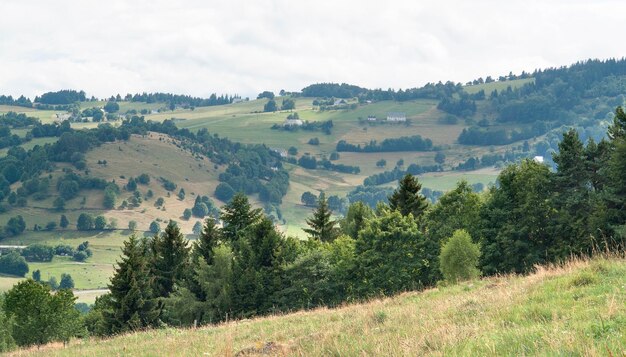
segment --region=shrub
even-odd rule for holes
[[[25,259],[16,252],[12,251],[10,253],[0,256],[0,273],[15,275],[24,277],[28,273],[29,269],[28,265]]]
[[[456,230],[453,234],[442,246],[439,258],[440,262],[440,269],[446,281],[454,282],[466,280],[478,277],[480,272],[477,268],[480,255],[480,248],[478,244],[473,243],[470,235],[464,230]]]

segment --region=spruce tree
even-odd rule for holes
[[[421,186],[416,177],[410,174],[406,174],[400,181],[399,186],[389,198],[389,205],[391,209],[399,211],[404,216],[408,216],[410,213],[416,219],[421,217],[425,211],[428,205],[427,199],[422,195],[420,194]]]
[[[252,209],[247,197],[242,193],[236,193],[229,203],[222,208],[221,218],[223,222],[223,228],[222,230],[225,241],[234,242],[238,240],[247,228],[258,222],[261,216],[261,209]]]
[[[188,273],[190,250],[188,246],[188,242],[184,237],[176,223],[172,221],[170,221],[164,232],[159,236],[155,236],[152,243],[153,260],[152,267],[155,278],[155,296],[162,297],[168,297],[171,292],[174,291],[176,284],[179,284],[185,278]]]
[[[213,264],[214,250],[221,240],[221,231],[212,217],[205,220],[205,224],[198,240],[194,244],[193,252],[195,257],[201,258],[209,265]]]
[[[110,309],[104,310],[103,313],[106,330],[113,334],[140,329],[153,326],[158,322],[159,311],[152,293],[152,279],[150,275],[148,244],[146,240],[140,241],[133,235],[125,242],[122,251],[122,258],[117,267],[108,287],[110,291]]]
[[[332,241],[340,234],[336,228],[337,221],[331,219],[332,211],[329,209],[327,199],[323,193],[319,195],[318,205],[314,212],[312,217],[307,219],[306,222],[310,228],[308,229],[302,229],[311,236],[311,238],[319,240],[323,242],[328,242]]]

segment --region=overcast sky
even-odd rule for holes
[[[83,89],[90,95],[103,97],[118,93],[163,91],[203,96],[216,92],[252,96],[263,90],[297,91],[309,84],[321,82],[345,82],[366,87],[401,88],[421,86],[428,82],[445,81],[465,82],[475,78],[570,64],[578,59],[624,57],[626,1],[516,1],[356,1],[273,1],[206,0],[172,1],[63,1],[0,0],[0,94],[25,95],[32,97],[46,91],[62,89]]]

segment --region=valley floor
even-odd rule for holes
[[[131,334],[104,340],[77,340],[65,349],[61,344],[13,353],[17,355],[76,356],[149,355],[154,356],[201,355],[229,356],[238,355],[339,355],[344,356],[449,355],[609,355],[626,355],[626,260],[620,258],[585,260],[574,261],[559,267],[538,268],[536,272],[528,276],[505,276],[485,279],[419,292],[410,292],[394,297],[332,309],[323,308],[302,312],[235,322],[195,329],[164,329]]]

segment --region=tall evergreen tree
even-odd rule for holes
[[[222,239],[221,229],[217,225],[214,218],[210,217],[205,220],[205,224],[198,239],[194,244],[193,253],[195,258],[200,257],[209,265],[213,264],[214,250]]]
[[[152,292],[153,279],[150,274],[148,241],[140,241],[133,235],[125,242],[122,251],[122,257],[109,284],[110,296],[109,303],[110,309],[103,310],[104,323],[108,332],[113,334],[155,326],[158,321],[159,311]]]
[[[421,218],[428,206],[428,201],[420,192],[422,187],[417,178],[410,174],[406,174],[400,181],[399,186],[389,198],[389,205],[392,210],[397,210],[404,216],[412,214],[415,219]]]
[[[312,238],[324,242],[331,242],[340,234],[336,227],[337,221],[331,219],[332,215],[332,212],[328,206],[328,203],[324,193],[321,193],[318,200],[318,205],[311,218],[306,219],[306,222],[310,228],[306,229],[302,229]]]
[[[171,292],[174,291],[176,285],[180,283],[188,274],[190,251],[188,243],[175,222],[170,221],[164,232],[159,236],[155,236],[152,242],[152,269],[155,279],[155,296],[162,297],[168,297]]]
[[[236,193],[229,203],[222,208],[222,212],[220,217],[223,222],[223,235],[226,241],[231,242],[238,240],[247,228],[258,222],[261,216],[261,209],[252,209],[247,197],[242,193]]]

